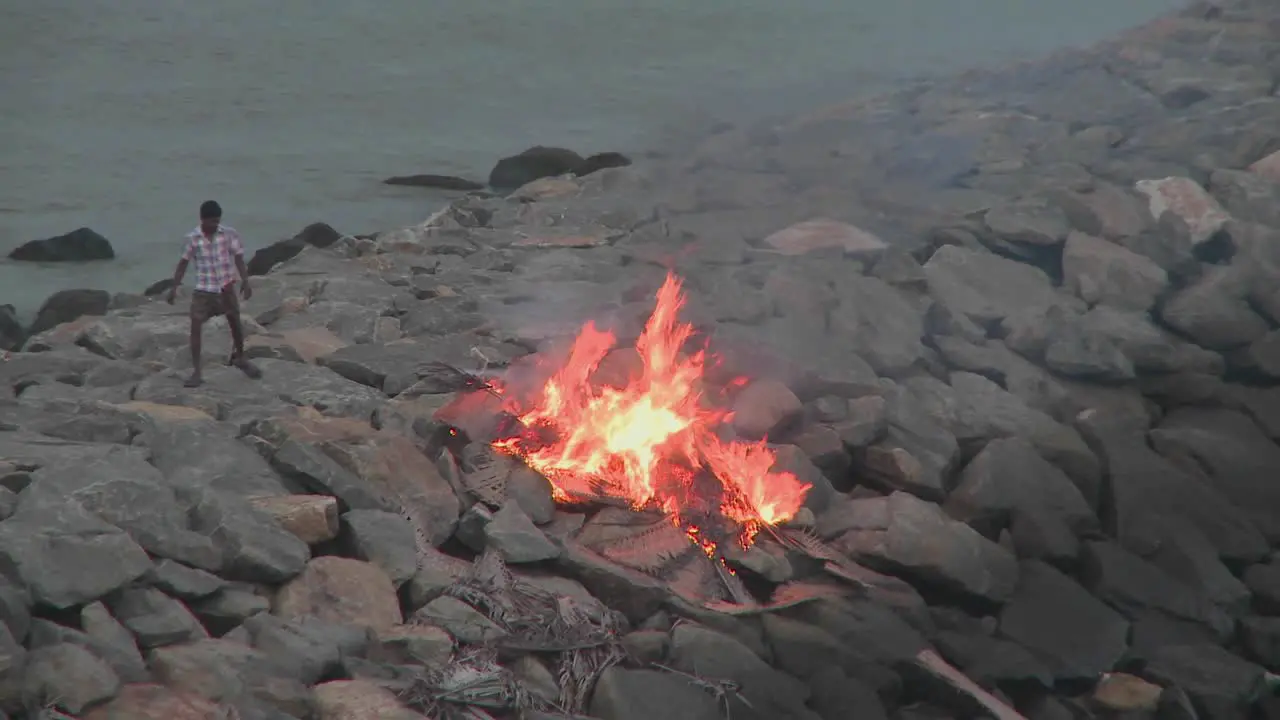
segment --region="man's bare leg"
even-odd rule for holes
[[[193,314],[191,318],[189,343],[190,347],[193,372],[185,383],[186,387],[198,387],[202,382],[201,362],[202,346],[202,332],[203,320]]]
[[[252,378],[257,378],[262,373],[244,356],[244,334],[238,300],[235,295],[235,286],[230,286],[224,293],[223,299],[227,320],[233,343],[233,351],[231,357],[231,363]]]

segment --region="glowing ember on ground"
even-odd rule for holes
[[[682,352],[694,329],[677,318],[684,301],[679,280],[670,274],[657,294],[655,307],[636,345],[642,369],[621,388],[592,386],[591,376],[616,343],[613,335],[589,323],[582,328],[566,360],[531,399],[506,396],[507,408],[519,421],[519,433],[493,442],[497,450],[519,457],[550,480],[558,501],[610,497],[626,500],[633,508],[659,508],[710,555],[715,551],[714,541],[698,528],[698,519],[718,516],[738,526],[743,547],[750,545],[762,527],[790,520],[800,508],[809,487],[790,473],[772,471],[775,455],[764,442],[748,443],[721,439],[715,431],[727,418],[726,412],[704,407],[701,387],[706,359],[705,352]]]

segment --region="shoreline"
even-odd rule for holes
[[[1280,383],[1280,65],[1262,63],[1280,40],[1280,10],[1239,2],[1194,5],[1093,48],[953,78],[711,137],[681,159],[537,180],[506,196],[466,195],[418,225],[356,238],[330,231],[260,277],[243,310],[260,381],[219,364],[230,348],[221,319],[206,328],[206,385],[187,390],[185,307],[126,295],[104,316],[83,316],[38,334],[0,361],[0,557],[10,645],[22,686],[57,696],[67,713],[160,719],[183,701],[209,716],[233,707],[245,717],[436,717],[442,703],[547,718],[721,720],[835,720],[846,717],[1242,717],[1275,710],[1280,657]],[[731,412],[725,438],[766,443],[775,467],[810,485],[802,509],[747,548],[697,548],[673,524],[609,503],[557,504],[550,480],[493,449],[508,424],[493,396],[469,386],[463,370],[504,383],[505,398],[535,399],[518,380],[541,362],[553,367],[588,318],[634,342],[669,271],[684,280],[687,318],[716,359],[698,381]],[[635,355],[614,349],[588,381],[635,392]]]

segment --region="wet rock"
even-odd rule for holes
[[[1136,430],[1115,415],[1103,411],[1091,410],[1081,414],[1077,424],[1107,465],[1111,482],[1110,487],[1115,516],[1116,537],[1122,545],[1140,547],[1146,546],[1145,530],[1153,518],[1178,518],[1197,528],[1214,546],[1224,559],[1246,563],[1258,561],[1267,555],[1267,542],[1242,510],[1230,503],[1208,483],[1190,475],[1154,451],[1148,444],[1145,430]]]
[[[290,496],[262,497],[252,498],[250,504],[275,519],[281,526],[309,545],[313,545],[336,538],[339,528],[337,500],[332,497],[313,495],[292,495]]]
[[[1055,680],[1090,680],[1109,670],[1119,661],[1126,651],[1129,623],[1120,615],[1092,596],[1070,578],[1041,561],[1021,562],[1017,589],[999,615],[999,634],[1024,646],[1046,662]]]
[[[82,227],[68,233],[45,239],[28,241],[13,250],[7,255],[11,260],[34,262],[72,262],[113,259],[115,255],[112,245],[106,238],[88,227]]]
[[[207,638],[207,634],[199,622],[181,602],[170,597],[158,590],[149,588],[125,588],[109,597],[107,601],[114,615],[136,638],[141,648],[146,649]]]
[[[723,716],[714,697],[681,675],[657,670],[634,670],[616,666],[605,671],[595,686],[588,709],[592,716],[607,720],[648,720],[659,717],[675,720],[717,720]]]
[[[1218,202],[1197,181],[1184,177],[1168,177],[1160,179],[1138,181],[1134,188],[1149,199],[1149,210],[1153,220],[1158,220],[1166,212],[1172,213],[1185,223],[1190,232],[1193,245],[1200,245],[1215,235],[1230,218]]]
[[[311,560],[301,574],[279,589],[273,603],[273,613],[287,619],[311,617],[331,622],[364,625],[376,629],[384,629],[401,624],[403,620],[394,586],[385,572],[375,565],[356,560],[327,556]]]
[[[1184,620],[1199,623],[1214,631],[1225,635],[1230,632],[1231,622],[1225,613],[1212,604],[1201,589],[1192,587],[1180,582],[1152,564],[1112,543],[1106,542],[1088,542],[1084,548],[1084,571],[1085,583],[1095,595],[1130,618],[1135,618],[1145,611],[1153,609]]]
[[[1153,712],[1157,709],[1162,691],[1161,687],[1134,676],[1123,673],[1106,673],[1094,689],[1092,696],[1093,702],[1107,710],[1115,712]]]
[[[341,238],[342,234],[324,222],[318,222],[307,226],[292,238],[275,242],[254,252],[245,264],[250,275],[258,276],[267,274],[273,267],[294,257],[309,247],[320,248],[329,248]]]
[[[1274,482],[1275,473],[1280,472],[1280,451],[1247,415],[1222,408],[1182,408],[1169,413],[1150,434],[1152,445],[1162,454],[1172,459],[1189,458],[1209,474],[1214,488],[1239,508],[1272,544],[1280,541],[1280,518],[1274,510],[1280,506],[1280,489]]]
[[[33,336],[51,329],[63,323],[67,323],[86,316],[102,316],[106,314],[110,304],[110,295],[106,291],[93,289],[69,289],[58,291],[51,295],[41,304],[31,325],[27,330],[27,336]]]
[[[732,410],[732,426],[740,437],[750,440],[759,440],[786,429],[800,418],[803,408],[801,402],[787,386],[775,380],[766,380],[751,382],[736,398]]]
[[[962,471],[958,486],[949,494],[944,507],[953,518],[982,527],[1003,528],[1010,521],[1015,511],[1042,510],[1057,516],[1070,527],[1091,528],[1097,525],[1097,518],[1077,487],[1062,471],[1042,458],[1027,440],[1020,438],[1003,438],[991,441]]]
[[[369,680],[355,679],[351,680],[332,680],[318,685],[313,689],[319,720],[428,720],[424,716],[405,707],[393,692]]]
[[[987,540],[966,525],[949,518],[936,506],[903,492],[895,492],[887,497],[854,501],[866,519],[841,536],[834,544],[855,559],[896,574],[902,574],[949,591],[1001,604],[1013,594],[1018,574],[1017,562],[1008,551]]]
[[[1066,239],[1062,258],[1064,287],[1091,305],[1104,304],[1121,309],[1143,312],[1151,308],[1159,294],[1167,287],[1169,281],[1166,271],[1147,258],[1114,243],[1082,233],[1073,231]]]
[[[764,238],[763,243],[777,252],[786,255],[799,255],[826,249],[837,249],[852,258],[870,260],[878,258],[888,247],[884,241],[872,234],[852,225],[823,218],[804,221],[775,232]]]
[[[375,510],[352,510],[342,515],[342,530],[341,543],[353,558],[372,563],[385,571],[397,588],[413,576],[418,566],[413,528],[398,514]]]
[[[604,170],[615,168],[628,167],[632,164],[631,159],[622,153],[607,151],[590,155],[573,171],[576,176],[584,176]]]
[[[557,176],[571,173],[583,165],[584,159],[573,151],[561,148],[541,146],[534,146],[516,155],[502,158],[489,173],[488,183],[491,187],[503,189],[515,189],[539,178]]]
[[[8,304],[0,305],[0,351],[7,351],[16,350],[21,347],[26,338],[26,331],[16,314],[14,307]]]
[[[209,596],[226,585],[225,581],[215,575],[198,569],[192,568],[171,560],[160,559],[147,575],[150,582],[168,594],[178,598],[190,600]]]
[[[211,720],[224,711],[216,704],[192,693],[177,693],[161,685],[143,682],[124,685],[114,699],[93,709],[83,716],[84,720],[118,720],[124,718],[135,720]]]
[[[270,517],[253,507],[248,501],[211,490],[204,490],[194,495],[191,512],[193,529],[208,535],[222,554],[223,561],[221,573],[223,577],[250,582],[277,583],[286,581],[302,571],[310,555],[308,546]]]
[[[515,501],[507,501],[484,527],[485,545],[498,551],[508,563],[529,563],[552,559],[560,556],[560,549],[540,531]]]
[[[71,643],[61,643],[32,651],[28,654],[23,681],[23,695],[41,704],[47,703],[61,710],[78,715],[91,706],[114,697],[120,688],[120,680],[106,663],[84,648]]]
[[[485,188],[485,184],[479,183],[455,176],[431,174],[415,174],[402,176],[393,176],[383,180],[384,184],[390,185],[420,187],[428,187],[446,190],[461,191],[481,190]]]
[[[151,568],[151,562],[145,552],[123,531],[103,521],[72,499],[57,505],[44,505],[17,514],[0,524],[0,559],[24,586],[34,601],[57,608],[66,608],[92,601],[139,578]]]
[[[1149,657],[1143,674],[1163,685],[1173,685],[1186,692],[1199,711],[1212,718],[1244,717],[1248,707],[1264,693],[1265,669],[1234,656],[1217,645],[1172,645],[1159,649]]]

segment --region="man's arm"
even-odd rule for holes
[[[181,284],[187,270],[192,253],[192,247],[189,240],[176,266],[167,297],[168,303],[173,303],[176,297],[176,293],[178,288]]]
[[[235,265],[241,280],[242,294],[248,300],[252,293],[250,286],[249,276],[244,259],[243,244],[238,232],[230,237],[230,249],[232,253]]]

